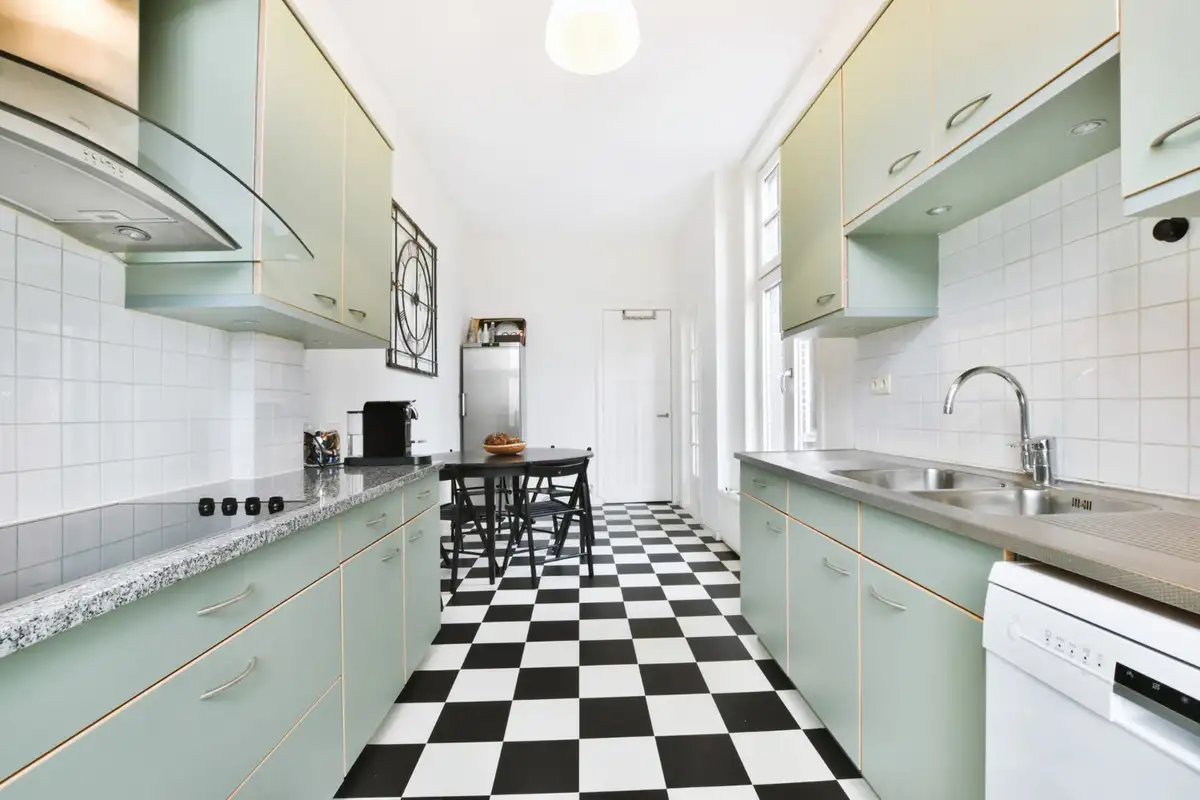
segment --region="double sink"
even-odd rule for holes
[[[984,514],[1019,516],[1090,513],[1125,513],[1155,510],[1153,505],[1081,493],[1065,487],[1047,488],[1034,487],[1018,478],[1002,479],[982,474],[936,468],[906,467],[835,470],[830,474],[851,480]]]

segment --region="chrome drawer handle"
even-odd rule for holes
[[[408,537],[408,542],[414,542],[420,539],[424,535],[425,531],[423,529],[415,532]]]
[[[255,668],[257,663],[257,657],[252,657],[244,671],[226,683],[219,686],[200,695],[199,699],[202,701],[210,699],[218,695],[235,686],[247,678]]]
[[[784,533],[784,530],[782,528],[778,528],[772,525],[771,523],[767,522],[766,525],[767,529],[780,534]]]
[[[365,525],[369,527],[373,527],[382,523],[387,520],[387,514],[385,513],[378,517],[373,519],[366,522]]]
[[[381,562],[386,563],[392,560],[401,554],[401,549],[397,548],[381,558]]]
[[[850,576],[850,571],[831,563],[827,557],[823,557],[822,561],[824,566],[829,569],[842,576]]]
[[[816,303],[819,305],[826,305],[836,296],[835,293],[831,293],[823,295],[816,298]]]
[[[768,483],[764,481],[754,478],[752,478],[751,481],[752,484],[759,487],[766,488],[768,487]]]
[[[335,306],[337,305],[337,300],[331,296],[325,294],[314,292],[313,295],[317,299]]]
[[[416,494],[416,499],[420,500],[424,500],[430,496],[432,490],[426,489]]]
[[[348,308],[348,311],[352,314],[357,316],[362,319],[366,319],[367,313],[361,310],[352,308]]]
[[[888,167],[887,174],[893,176],[907,168],[920,154],[922,151],[919,149],[909,154],[903,156],[899,158]]]
[[[902,604],[886,598],[879,594],[875,588],[872,585],[869,589],[871,595],[880,602],[899,611],[906,611],[908,610],[906,606]]]
[[[953,113],[947,121],[945,126],[946,130],[950,130],[964,122],[972,116],[992,97],[992,93],[988,92],[972,100]]]
[[[1197,113],[1165,131],[1153,140],[1150,145],[1151,149],[1156,149],[1164,145],[1170,137],[1190,126],[1200,121],[1200,113]]]
[[[211,614],[233,605],[245,599],[251,595],[254,587],[252,583],[247,585],[244,591],[238,595],[222,602],[201,609],[196,612],[197,617],[203,617]]]

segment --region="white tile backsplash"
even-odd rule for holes
[[[1017,452],[1005,446],[1017,436],[1017,404],[1003,381],[982,375],[964,388],[952,416],[941,414],[940,402],[949,383],[965,368],[987,363],[1007,368],[1023,382],[1029,396],[1033,433],[1058,437],[1058,471],[1062,477],[1200,497],[1200,299],[1200,260],[1200,220],[1186,239],[1172,245],[1152,239],[1153,221],[1122,216],[1118,152],[1114,151],[940,237],[940,318],[859,338],[854,391],[856,443],[859,447],[983,466],[1019,469]],[[870,394],[869,379],[881,374],[891,374],[895,391],[889,397]]]

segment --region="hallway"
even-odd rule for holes
[[[597,510],[594,580],[571,560],[546,567],[536,590],[531,587],[526,559],[515,558],[508,577],[489,587],[483,560],[470,569],[453,600],[447,593],[441,632],[429,655],[350,772],[336,797],[377,799],[471,797],[606,798],[862,800],[873,797],[855,769],[761,645],[740,614],[738,556],[681,509],[667,504],[609,505]]]

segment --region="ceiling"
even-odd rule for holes
[[[471,227],[482,232],[597,232],[658,231],[677,224],[692,205],[708,173],[739,160],[802,67],[836,0],[635,0],[643,33],[641,49],[629,66],[607,76],[586,77],[570,74],[553,65],[544,52],[544,31],[551,0],[340,0],[337,7],[350,35],[390,93],[400,118]]]

